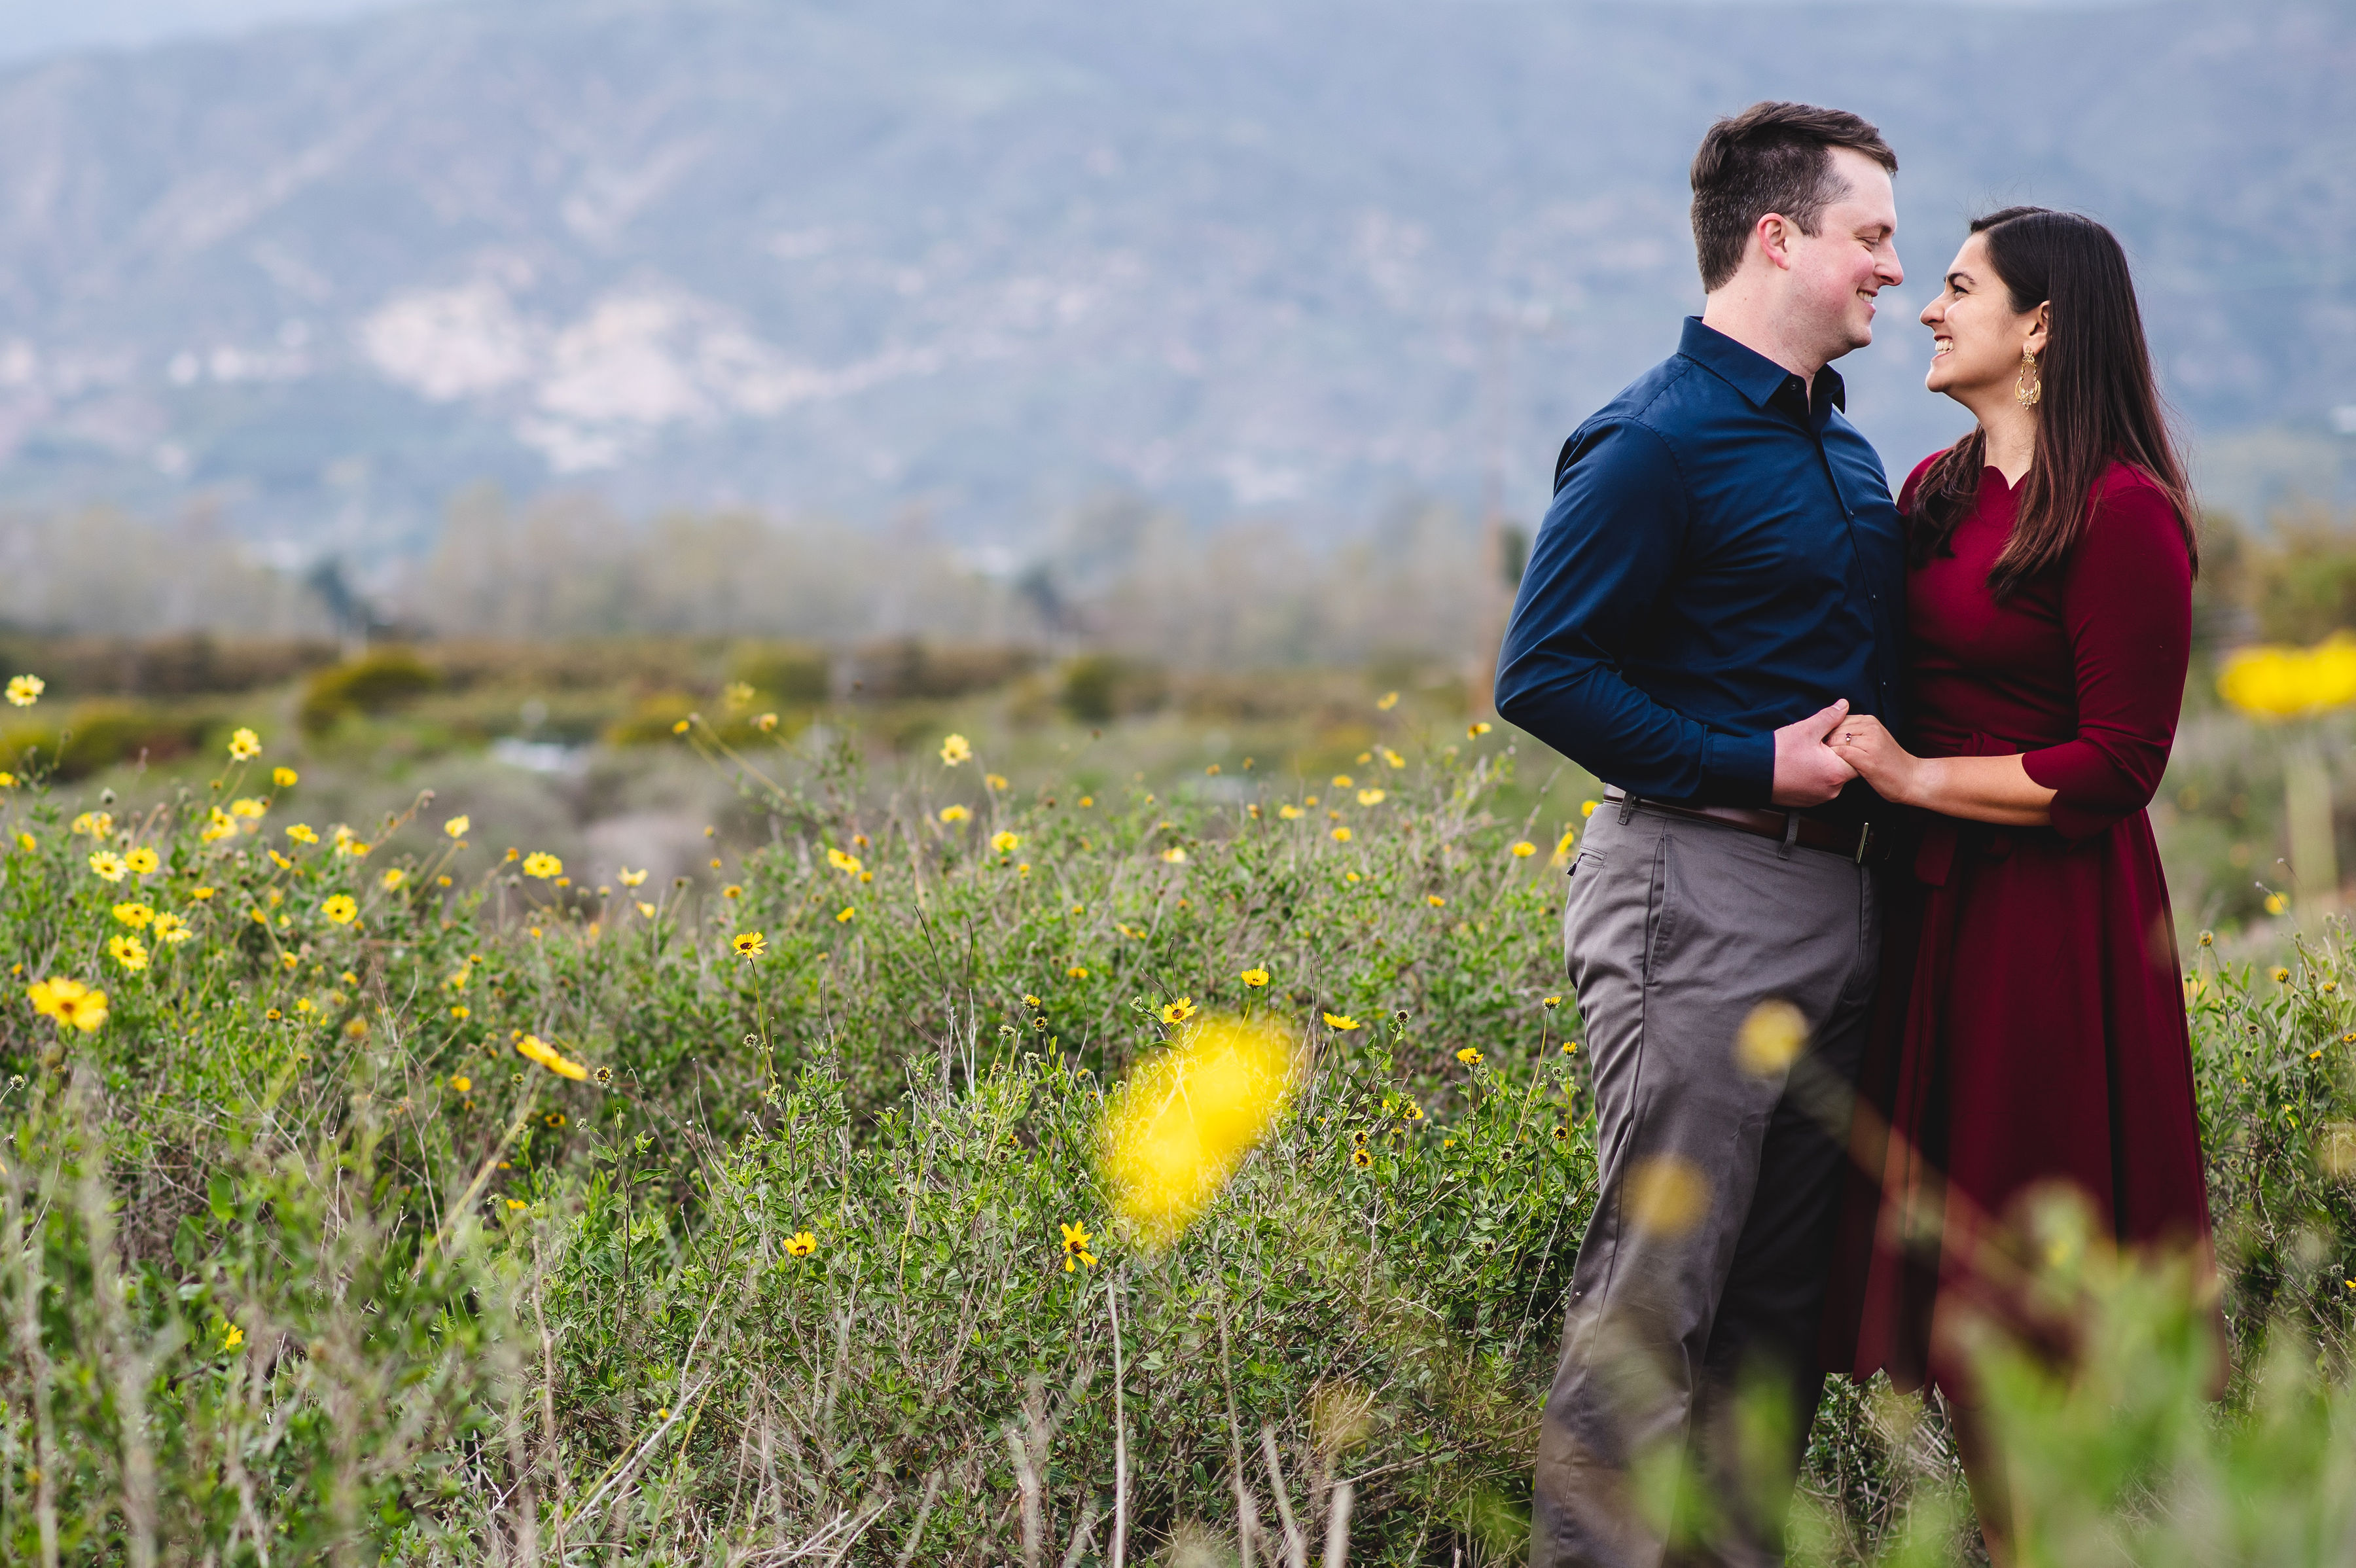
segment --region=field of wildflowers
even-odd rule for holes
[[[1306,779],[1228,754],[1183,789],[1081,748],[1001,776],[986,731],[932,730],[915,759],[876,773],[848,717],[668,719],[733,793],[705,864],[663,876],[441,805],[421,779],[394,811],[343,821],[313,806],[313,752],[266,717],[214,724],[178,771],[60,782],[16,762],[0,788],[0,1562],[1144,1563],[1515,1562],[1536,1417],[1594,1170],[1574,1000],[1559,993],[1559,865],[1581,826],[1576,792],[1520,782],[1513,736],[1387,698],[1367,700],[1354,751]],[[2342,1562],[2356,1541],[2347,1357],[2356,1293],[2353,957],[2336,921],[2286,940],[2257,960],[2190,940],[2189,980],[2236,1362],[2214,1407],[2199,1304],[2166,1272],[2116,1260],[2060,1214],[2040,1237],[2050,1288],[2083,1316],[2090,1356],[2075,1380],[2008,1361],[1997,1387],[2024,1454],[2029,1561]],[[1939,1420],[1886,1391],[1837,1387],[1815,1434],[1794,1537],[1805,1562],[1944,1562],[1970,1550],[1959,1476]],[[1158,1111],[1183,1082],[1195,1109],[1182,1127]]]

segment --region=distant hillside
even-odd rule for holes
[[[378,15],[338,25],[34,64],[0,77],[0,499],[43,504],[99,494],[156,511],[206,495],[250,538],[366,556],[418,547],[453,489],[487,477],[519,493],[584,482],[631,508],[744,501],[876,522],[921,506],[958,538],[1022,546],[1048,510],[1105,485],[1133,489],[1201,514],[1272,510],[1330,524],[1411,489],[1474,501],[1487,466],[1523,516],[1541,506],[1552,446],[1582,413],[1665,349],[1697,295],[1684,226],[1683,168],[1708,118],[1770,93],[1842,102],[1879,119],[1900,149],[1908,288],[1851,372],[1854,408],[1896,465],[1950,435],[1953,413],[1918,390],[1924,348],[1912,318],[1973,208],[2023,198],[2085,207],[2115,222],[2137,252],[2172,396],[2203,432],[2315,431],[2356,395],[2356,7],[2223,4],[2091,9],[1602,6],[1472,0],[555,0]]]

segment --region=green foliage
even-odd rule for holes
[[[378,650],[316,673],[305,683],[298,711],[299,722],[307,732],[327,731],[347,715],[354,714],[378,714],[398,708],[434,689],[439,681],[436,671],[413,651],[401,647]]]
[[[0,1009],[0,1561],[135,1562],[148,1541],[190,1560],[466,1562],[587,1552],[615,1563],[720,1561],[813,1547],[853,1562],[987,1563],[1108,1560],[1122,1449],[1131,1563],[1255,1518],[1268,1561],[1280,1491],[1313,1542],[1337,1481],[1354,1484],[1354,1561],[1509,1560],[1594,1160],[1575,1017],[1558,987],[1558,878],[1532,824],[1494,819],[1512,763],[1494,741],[1368,753],[1353,784],[1282,788],[1235,770],[1214,803],[1076,777],[1017,793],[975,759],[872,787],[841,731],[785,741],[692,725],[689,740],[740,782],[766,846],[723,861],[725,886],[631,885],[613,867],[514,857],[468,877],[438,811],[291,834],[308,784],[276,793],[252,826],[204,841],[215,802],[268,793],[239,769],[106,825],[108,849],[152,848],[157,868],[102,882],[77,802],[32,786],[6,796],[0,961],[19,974]],[[2199,1063],[2237,1361],[2222,1416],[2205,1407],[2178,1290],[2119,1286],[2120,1339],[2160,1371],[2126,1412],[2027,1380],[2010,1408],[2079,1514],[2041,1500],[2056,1525],[2129,1530],[2139,1498],[2271,1484],[2269,1517],[2212,1530],[2223,1561],[2266,1528],[2335,1540],[2351,1251],[2348,947],[2333,926],[2276,981],[2196,949]],[[1182,997],[1199,1009],[1258,1013],[1297,1031],[1308,1065],[1292,1112],[1197,1225],[1163,1251],[1121,1232],[1096,1165],[1098,1109]],[[1813,1443],[1799,1543],[1817,1561],[1942,1561],[1965,1514],[1937,1426],[1884,1391],[1837,1386]],[[35,1016],[25,986],[58,975],[102,984],[112,1016],[88,1034]],[[528,1035],[584,1069],[575,1082],[516,1054]],[[132,902],[187,923],[180,943],[115,908]]]

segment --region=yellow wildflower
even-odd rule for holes
[[[1352,787],[1354,781],[1351,776],[1346,774],[1336,774],[1332,780],[1333,787],[1339,789],[1347,789]]]
[[[471,1015],[471,1008],[464,1004],[453,1004],[447,1011],[455,1020],[461,1022],[466,1021]]]
[[[1088,1250],[1093,1239],[1083,1225],[1059,1222],[1062,1234],[1062,1246],[1065,1272],[1073,1273],[1081,1262],[1094,1268],[1098,1261]]]
[[[1346,825],[1341,825],[1333,829],[1330,835],[1335,843],[1350,843],[1354,835],[1352,830]]]
[[[1284,820],[1294,820],[1300,818],[1303,813],[1300,808],[1290,803],[1280,806],[1279,816]]]
[[[1010,853],[1022,843],[1021,836],[1010,831],[1001,831],[992,836],[990,842],[992,851],[1002,854]]]
[[[1073,965],[1066,970],[1067,978],[1077,980],[1086,978],[1089,972],[1085,966]]]
[[[563,866],[560,858],[545,852],[536,852],[524,858],[521,868],[526,875],[543,880],[555,877],[562,874]]]
[[[1482,1053],[1471,1047],[1465,1047],[1455,1053],[1457,1060],[1463,1065],[1472,1066],[1480,1065],[1483,1059]]]
[[[444,832],[454,840],[461,838],[467,832],[471,825],[470,817],[461,814],[446,820],[444,824]]]
[[[1387,746],[1376,748],[1377,753],[1388,767],[1396,770],[1404,768],[1404,758],[1398,752]]]
[[[1582,819],[1590,818],[1599,808],[1600,802],[1593,800],[1582,800],[1580,810]]]
[[[1375,703],[1379,711],[1387,712],[1397,705],[1401,695],[1397,690],[1387,692]]]
[[[263,801],[252,798],[241,798],[231,802],[229,809],[230,814],[239,819],[257,822],[265,814],[268,808]]]
[[[242,1344],[244,1337],[241,1327],[233,1324],[227,1324],[223,1335],[221,1348],[224,1351],[236,1348]]]
[[[272,776],[273,786],[281,789],[291,788],[299,783],[299,776],[295,770],[290,768],[281,766],[273,768]]]
[[[938,820],[945,823],[960,823],[969,820],[971,814],[969,809],[961,804],[953,804],[942,809],[938,814]]]
[[[294,862],[274,849],[271,849],[268,853],[269,859],[281,869],[290,869],[294,865]]]
[[[558,1075],[577,1081],[587,1079],[588,1070],[584,1065],[566,1057],[554,1047],[532,1035],[527,1034],[514,1045],[518,1053]]]
[[[952,734],[945,737],[939,751],[939,755],[944,764],[952,767],[958,766],[970,759],[973,754],[969,741],[960,734]]]
[[[449,1087],[460,1094],[470,1092],[473,1086],[470,1078],[463,1074],[452,1077],[449,1080]]]
[[[1528,858],[1536,854],[1537,846],[1533,842],[1526,840],[1515,843],[1511,847],[1511,854],[1517,858]]]
[[[725,704],[732,710],[740,709],[750,704],[756,693],[748,682],[738,681],[730,682],[724,687],[722,694]]]
[[[137,972],[145,969],[148,962],[148,952],[145,945],[136,937],[126,934],[111,938],[107,945],[110,955],[127,971]]]
[[[848,923],[856,918],[855,906],[847,905],[836,913],[835,919],[840,923]]]
[[[321,905],[322,912],[329,921],[341,925],[350,923],[358,918],[359,907],[355,899],[348,895],[337,894],[329,897]]]
[[[1494,726],[1485,721],[1476,721],[1468,726],[1468,736],[1476,739],[1491,732]]]
[[[846,875],[856,875],[864,868],[860,859],[837,848],[830,846],[826,853],[829,865]],[[624,875],[625,884],[628,884],[629,880],[626,872]]]
[[[1360,789],[1355,796],[1360,805],[1369,807],[1380,804],[1387,797],[1387,791],[1378,788]]]
[[[672,731],[675,735],[685,735],[691,727],[691,720],[687,718],[682,718],[673,723]]]
[[[1269,972],[1263,968],[1248,968],[1241,972],[1240,979],[1247,987],[1255,989],[1264,987],[1269,984],[1270,977]]]
[[[159,868],[160,861],[156,852],[150,847],[141,846],[130,850],[124,857],[126,867],[135,875],[151,875]]]
[[[11,704],[20,707],[29,707],[37,702],[45,689],[45,682],[40,677],[30,674],[21,674],[9,680],[5,689],[6,698]]]
[[[725,899],[734,900],[742,897],[743,891],[741,885],[731,884],[725,886],[721,889],[722,895]]]
[[[1362,1026],[1359,1021],[1346,1015],[1339,1015],[1330,1012],[1323,1012],[1322,1015],[1326,1025],[1338,1031],[1346,1032],[1355,1030]]]
[[[56,978],[36,983],[27,988],[27,995],[38,1015],[51,1018],[62,1028],[75,1028],[86,1033],[94,1031],[107,1022],[108,1002],[105,993],[71,978]]]
[[[635,906],[643,918],[649,919],[654,918],[657,913],[657,906],[644,901],[637,901]]]
[[[1001,791],[1005,790],[1009,786],[1009,782],[1004,776],[994,773],[986,773],[983,781],[990,789]]]
[[[1548,1010],[1552,1010],[1559,1006],[1562,997],[1558,994],[1542,997],[1542,1005]]]
[[[99,851],[89,857],[88,863],[91,872],[108,883],[119,882],[128,871],[127,865],[121,857],[108,851]]]
[[[765,933],[760,930],[737,934],[732,940],[732,950],[736,957],[750,959],[759,958],[766,953],[766,948]]]
[[[1183,846],[1173,846],[1161,853],[1161,859],[1168,864],[1175,865],[1183,864],[1187,859],[1187,853]]]
[[[1433,908],[1440,908],[1444,907],[1446,900],[1444,897],[1434,894],[1427,896],[1427,903]]]
[[[112,836],[113,823],[111,813],[103,811],[87,811],[78,815],[71,822],[70,832],[76,835],[86,834],[102,840]]]
[[[228,746],[229,754],[233,760],[246,760],[259,754],[262,746],[259,736],[252,728],[241,727],[234,731]]]
[[[766,712],[755,718],[754,722],[756,728],[765,734],[776,731],[779,722],[778,715],[773,712]]]
[[[285,829],[285,835],[293,842],[305,845],[315,844],[319,842],[317,833],[305,823],[294,823]]]
[[[177,946],[191,939],[193,932],[185,918],[176,914],[166,912],[155,916],[151,930],[156,940]]]
[[[155,918],[155,911],[149,905],[137,902],[122,902],[112,906],[112,914],[119,923],[136,929],[146,927]]]
[[[803,1259],[811,1256],[817,1249],[817,1241],[813,1232],[806,1230],[790,1235],[785,1241],[785,1250],[789,1257]]]
[[[207,824],[200,829],[198,836],[203,843],[213,843],[238,832],[235,821],[216,807],[209,809]]]
[[[1183,1023],[1194,1015],[1197,1009],[1191,998],[1183,996],[1162,1006],[1160,1012],[1161,1019],[1166,1026],[1174,1026]]]
[[[383,873],[380,878],[380,886],[388,891],[396,890],[402,886],[406,878],[406,872],[400,868],[391,868]]]
[[[1352,1148],[1351,1162],[1354,1167],[1359,1169],[1370,1169],[1374,1162],[1371,1153],[1362,1145]]]

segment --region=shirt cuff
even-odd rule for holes
[[[2098,748],[2080,739],[2025,753],[2020,757],[2024,771],[2033,783],[2057,791],[2049,808],[2051,827],[2063,837],[2079,841],[2106,831],[2139,808],[2132,806],[2123,810],[2106,802],[2119,794],[2118,770]]]
[[[1701,761],[1704,799],[1709,802],[1743,806],[1766,806],[1772,802],[1774,747],[1772,734],[1741,735],[1705,731]]]

